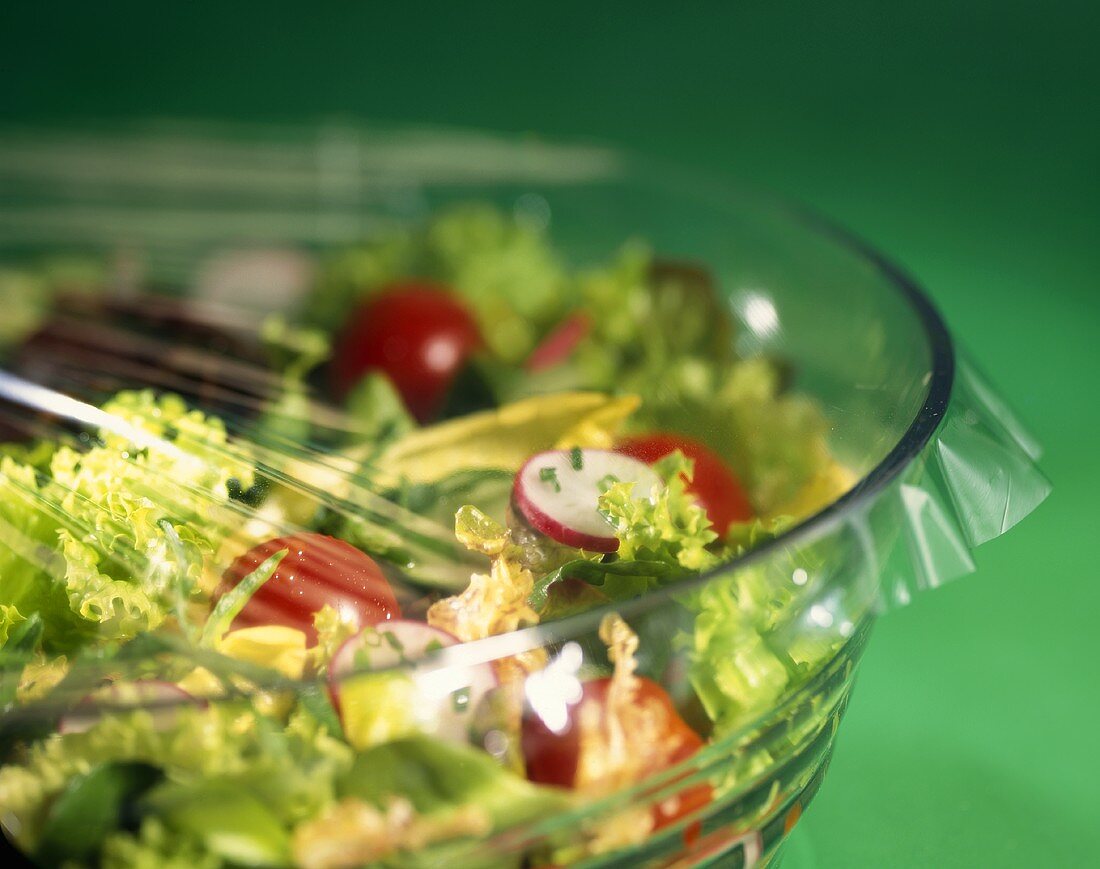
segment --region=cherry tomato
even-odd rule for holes
[[[731,523],[748,521],[753,518],[754,512],[743,486],[726,464],[707,446],[698,441],[683,435],[671,433],[651,433],[628,438],[616,446],[616,450],[648,463],[653,463],[678,449],[688,458],[694,460],[694,477],[687,487],[705,510],[716,531],[723,536]]]
[[[429,282],[412,280],[392,284],[364,303],[351,314],[338,340],[332,366],[333,385],[339,395],[344,396],[367,371],[376,370],[387,375],[413,415],[422,422],[431,419],[439,410],[458,372],[482,343],[480,332],[469,310],[444,287]]]
[[[553,732],[535,712],[529,711],[524,715],[521,731],[521,743],[528,778],[536,783],[574,788],[581,748],[580,731],[577,720],[580,709],[589,701],[605,705],[611,678],[602,678],[582,683],[582,700],[571,706],[569,719],[562,733]],[[664,762],[645,772],[654,773],[687,759],[702,746],[703,740],[680,717],[667,693],[657,683],[641,677],[638,701],[659,709],[665,723],[666,736],[672,748]],[[675,801],[665,801],[653,808],[655,830],[665,826],[707,804],[713,795],[709,784],[692,785],[680,793]]]
[[[233,623],[233,629],[266,625],[288,626],[305,632],[310,646],[317,641],[312,616],[327,604],[341,611],[356,614],[361,627],[400,617],[400,608],[390,586],[376,562],[358,549],[342,540],[315,533],[301,533],[273,539],[256,546],[235,560],[225,571],[219,594],[224,594],[271,556],[283,549],[289,550],[273,574],[251,597]]]

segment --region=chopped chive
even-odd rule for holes
[[[570,461],[574,471],[579,471],[583,469],[583,457],[581,447],[573,447],[570,451]]]
[[[428,642],[425,647],[425,652],[434,652],[439,650],[443,648],[442,643],[437,639],[434,638]]]
[[[404,652],[404,646],[396,636],[391,632],[386,632],[381,634],[381,635],[388,643],[392,648],[400,654]]]
[[[540,480],[553,486],[555,492],[560,493],[561,487],[557,477],[556,469],[552,467],[544,467],[540,469],[539,476]]]
[[[460,713],[465,711],[469,706],[471,695],[471,689],[466,687],[454,692],[452,696],[452,703],[454,711]]]
[[[600,493],[606,492],[611,486],[620,482],[619,478],[613,474],[609,473],[602,478],[597,483],[597,488]]]
[[[237,583],[233,589],[221,597],[208,618],[200,636],[200,644],[211,646],[229,630],[231,624],[259,588],[273,576],[279,564],[288,553],[288,549],[284,548],[269,557],[254,570]]]

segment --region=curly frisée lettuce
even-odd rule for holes
[[[234,522],[228,509],[230,480],[251,482],[251,463],[238,446],[229,444],[222,421],[188,408],[179,397],[142,392],[122,392],[102,408],[123,424],[100,433],[87,450],[57,444],[43,473],[5,456],[0,462],[0,486],[5,492],[0,511],[0,585],[5,602],[22,613],[38,612],[47,626],[43,639],[46,648],[68,649],[89,638],[124,639],[155,628],[202,590],[203,557],[212,553]]]
[[[428,611],[428,624],[445,630],[464,641],[480,639],[537,623],[538,617],[528,604],[534,583],[533,575],[522,563],[518,549],[512,542],[510,531],[474,507],[465,505],[456,515],[456,536],[471,550],[490,558],[490,573],[474,573],[469,585],[461,594],[439,600]]]
[[[624,560],[650,561],[676,565],[688,570],[701,571],[718,564],[722,559],[707,547],[718,539],[704,510],[685,490],[693,475],[693,464],[678,450],[655,464],[654,468],[666,483],[663,490],[649,498],[632,498],[633,483],[612,483],[599,498],[599,510],[614,527],[620,543],[617,556]]]
[[[145,710],[105,717],[87,732],[52,736],[32,747],[23,760],[0,769],[0,805],[20,820],[19,843],[33,853],[61,793],[76,776],[105,763],[142,763],[161,770],[177,789],[176,805],[182,801],[179,789],[199,793],[211,780],[234,788],[261,803],[285,829],[316,814],[335,799],[337,779],[351,767],[352,753],[348,746],[318,726],[310,716],[295,711],[286,725],[232,703],[179,709],[171,728],[164,728]],[[174,819],[163,809],[159,814],[166,822]]]

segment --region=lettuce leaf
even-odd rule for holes
[[[103,557],[95,549],[78,541],[67,530],[60,530],[59,534],[66,565],[64,580],[71,610],[87,622],[95,624],[98,636],[103,639],[121,639],[133,636],[142,631],[155,629],[165,619],[164,611],[139,584],[134,583],[128,575],[123,579],[115,579],[99,570]]]
[[[318,330],[294,326],[282,314],[273,314],[264,319],[260,327],[260,337],[268,352],[273,370],[282,372],[281,387],[268,403],[255,429],[255,433],[266,441],[272,439],[301,443],[310,441],[313,415],[306,375],[330,356],[331,350],[330,341],[324,333]]]
[[[231,703],[221,703],[202,708],[180,708],[168,730],[145,710],[105,717],[87,732],[52,736],[34,745],[20,761],[0,768],[0,804],[21,821],[20,845],[33,848],[50,803],[72,777],[96,765],[110,762],[145,763],[163,770],[170,779],[184,787],[198,787],[215,778],[241,787],[269,808],[283,824],[293,824],[311,816],[333,801],[337,777],[345,775],[352,762],[351,750],[308,715],[295,712],[286,726]]]
[[[656,463],[654,468],[665,481],[664,489],[648,497],[636,497],[633,482],[613,483],[599,498],[599,510],[613,525],[620,544],[617,553],[620,559],[658,562],[683,568],[690,571],[702,571],[720,563],[720,557],[707,548],[718,539],[704,510],[685,489],[693,474],[693,463],[678,450]]]
[[[583,559],[574,559],[548,573],[535,582],[528,602],[544,619],[546,608],[559,588],[570,580],[578,580],[599,591],[603,601],[631,599],[662,584],[694,575],[694,571],[685,569],[677,564],[651,560],[628,560],[598,561]],[[563,613],[557,612],[555,616],[560,617]]]
[[[428,737],[411,736],[371,747],[359,755],[351,769],[339,781],[339,801],[294,830],[293,843],[295,864],[313,869],[329,869],[352,865],[407,867],[449,866],[462,867],[519,866],[520,858],[472,856],[480,841],[498,830],[564,810],[572,804],[569,795],[560,789],[540,787],[509,771],[481,750]]]
[[[380,451],[385,445],[415,429],[417,425],[390,380],[383,373],[372,371],[362,377],[351,390],[345,404],[347,413],[352,422],[351,438],[356,442],[369,444]]]
[[[0,553],[0,598],[24,614],[38,612],[45,625],[44,646],[55,651],[70,649],[91,638],[125,639],[159,626],[171,612],[183,613],[190,597],[200,591],[204,557],[214,552],[226,533],[235,527],[235,515],[229,507],[231,481],[250,486],[253,467],[249,456],[229,441],[223,422],[189,408],[180,398],[146,391],[120,393],[102,409],[142,433],[141,439],[119,430],[101,430],[89,449],[81,452],[61,444],[24,452],[41,467],[21,464],[9,455],[0,458]]]
[[[288,830],[273,811],[246,788],[236,783],[214,778],[198,783],[183,784],[169,781],[158,785],[141,798],[141,809],[154,815],[171,830],[201,842],[207,850],[233,865],[257,867],[282,867],[290,864],[290,844]]]
[[[789,675],[784,660],[769,648],[761,631],[744,605],[743,578],[735,577],[712,580],[689,596],[685,604],[696,613],[693,629],[685,641],[690,644],[689,679],[707,714],[714,724],[716,734],[727,732],[756,712],[762,712],[774,703],[788,687]]]
[[[144,819],[137,833],[117,832],[107,837],[103,845],[100,862],[101,869],[218,869],[225,864],[220,858],[206,849],[198,837],[172,831],[155,816]]]
[[[0,598],[10,610],[8,630],[14,625],[15,613],[25,617],[35,612],[50,629],[47,645],[58,651],[71,648],[88,635],[81,629],[78,617],[71,611],[63,582],[54,575],[66,569],[59,548],[57,518],[48,511],[39,475],[29,466],[20,464],[7,455],[0,459]]]
[[[627,391],[641,396],[642,406],[631,422],[636,430],[679,430],[705,442],[728,461],[746,487],[759,514],[772,514],[793,502],[799,492],[826,473],[831,462],[826,446],[827,422],[816,402],[785,390],[790,373],[773,360],[760,357],[739,361],[733,352],[732,323],[721,294],[707,273],[695,266],[655,260],[646,248],[636,244],[625,247],[613,264],[578,276],[579,292],[593,325],[589,337],[578,346],[571,364],[578,384],[584,388]]]
[[[4,647],[8,641],[10,635],[13,628],[26,620],[16,607],[4,604],[0,604],[0,650]]]
[[[93,861],[104,840],[119,824],[136,799],[160,779],[160,771],[146,764],[112,763],[95,765],[85,773],[73,777],[51,806],[40,833],[35,856],[42,865],[63,865],[87,863]]]
[[[360,754],[348,773],[339,781],[340,796],[353,797],[381,806],[390,796],[406,797],[419,814],[440,816],[466,805],[476,806],[488,813],[493,829],[501,829],[569,806],[569,798],[558,790],[539,787],[503,768],[487,754],[477,749],[423,736],[414,736],[374,747]]]
[[[835,542],[826,539],[818,545],[774,553],[763,561],[743,567],[728,577],[718,577],[682,598],[682,603],[695,614],[693,628],[682,635],[679,641],[689,649],[689,679],[719,735],[735,728],[753,716],[770,708],[789,690],[801,683],[833,656],[847,636],[840,630],[807,629],[804,619],[825,565],[842,563],[842,555],[834,550]],[[795,520],[789,516],[757,520],[732,527],[728,539],[737,553],[743,552],[783,533]],[[802,584],[790,580],[801,572]],[[854,601],[846,611],[851,612],[859,605]]]
[[[818,404],[806,396],[781,392],[783,374],[771,360],[755,357],[732,365],[712,401],[719,412],[721,439],[716,443],[748,490],[758,512],[765,515],[779,512],[818,476],[826,475],[833,463],[826,442],[828,424]]]

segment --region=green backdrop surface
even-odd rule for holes
[[[1096,559],[1100,349],[1100,119],[1100,5],[1080,3],[736,3],[610,6],[567,1],[551,4],[205,4],[5,4],[0,14],[0,119],[8,122],[156,116],[304,121],[332,116],[421,121],[594,138],[773,187],[832,215],[888,252],[926,285],[960,338],[1044,441],[1055,495],[1016,531],[979,551],[980,572],[880,621],[822,794],[807,814],[788,858],[794,867],[1089,865],[1098,855],[1097,653],[1100,577]]]

